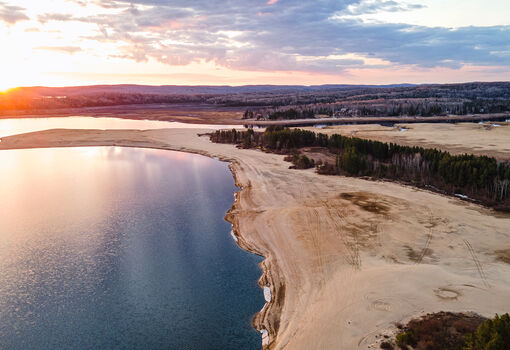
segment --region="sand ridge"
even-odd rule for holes
[[[0,143],[0,149],[81,146],[121,146],[158,148],[194,152],[230,161],[237,185],[243,188],[228,215],[241,246],[265,257],[260,286],[270,285],[272,299],[255,318],[255,328],[269,330],[269,349],[360,349],[377,348],[380,334],[394,330],[394,324],[425,313],[443,310],[452,311],[474,311],[486,316],[510,311],[510,265],[503,257],[510,248],[510,215],[498,213],[460,200],[397,184],[334,176],[320,176],[312,170],[291,170],[281,155],[270,154],[255,150],[243,150],[227,144],[214,144],[196,134],[208,130],[186,129],[165,129],[161,130],[53,130],[3,138]]]

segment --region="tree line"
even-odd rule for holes
[[[373,102],[369,101],[348,101],[295,106],[279,106],[267,107],[255,109],[251,108],[246,110],[244,114],[244,119],[248,119],[258,115],[266,116],[270,120],[280,120],[311,119],[318,115],[327,116],[348,116],[371,117],[379,117],[388,116],[392,117],[403,116],[417,116],[422,117],[456,115],[481,114],[501,113],[510,112],[510,99],[476,99],[469,101],[442,101],[420,100],[414,99],[412,100],[399,101],[391,100]]]
[[[48,109],[71,108],[94,107],[141,104],[150,104],[163,103],[167,104],[190,103],[203,103],[209,97],[205,95],[160,95],[132,93],[103,93],[101,94],[66,96],[44,96],[46,97],[37,96],[9,94],[0,95],[0,111],[21,110],[39,110]]]
[[[487,156],[476,156],[471,154],[455,155],[437,149],[407,146],[339,135],[328,135],[300,129],[293,129],[277,126],[268,128],[263,132],[256,132],[251,129],[246,131],[230,130],[219,130],[211,135],[211,140],[215,142],[236,144],[243,148],[259,148],[271,152],[293,155],[289,160],[299,160],[301,166],[295,163],[296,167],[307,167],[315,165],[319,173],[334,175],[357,176],[400,181],[420,187],[426,187],[453,195],[465,196],[500,209],[510,210],[509,186],[510,182],[510,164]],[[332,155],[335,162],[327,163],[315,162],[301,157],[298,150],[306,147],[320,147]]]

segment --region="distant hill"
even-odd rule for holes
[[[62,87],[22,87],[0,95],[0,113],[6,114],[10,111],[19,111],[26,114],[32,111],[68,108],[100,107],[113,106],[194,104],[195,105],[236,108],[245,108],[247,118],[299,119],[312,117],[316,115],[374,117],[383,116],[435,116],[498,113],[510,112],[510,82],[472,82],[459,84],[433,84],[423,85],[403,84],[381,85],[359,85],[337,84],[304,86],[296,85],[198,86],[188,86],[170,85],[158,86],[136,85],[105,85]]]
[[[347,90],[365,88],[379,88],[410,87],[416,85],[408,84],[378,85],[357,85],[337,84],[305,86],[295,85],[256,85],[234,86],[214,86],[200,85],[196,86],[174,85],[153,86],[149,85],[143,85],[125,84],[123,85],[104,85],[61,87],[22,87],[15,89],[12,93],[19,96],[23,95],[38,96],[68,96],[87,95],[110,94],[133,94],[156,95],[218,95],[248,93],[272,93],[276,92],[281,93],[325,91],[326,90]]]

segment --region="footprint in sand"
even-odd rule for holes
[[[372,308],[381,311],[391,311],[392,307],[392,305],[388,302],[385,301],[381,299],[380,299],[372,302]]]
[[[439,288],[434,290],[434,293],[440,298],[444,300],[456,300],[461,294],[460,292],[450,288]]]

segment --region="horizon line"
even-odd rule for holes
[[[146,87],[234,87],[255,87],[259,86],[278,87],[313,87],[336,86],[380,86],[380,87],[405,85],[414,86],[447,85],[475,84],[494,83],[510,83],[510,81],[504,80],[477,80],[475,81],[470,81],[439,83],[410,83],[410,82],[379,84],[361,83],[357,84],[349,83],[337,83],[315,84],[151,84],[129,83],[94,84],[76,85],[42,85],[18,86],[7,89],[6,92],[19,89],[42,88],[74,88],[97,87],[133,86]]]

